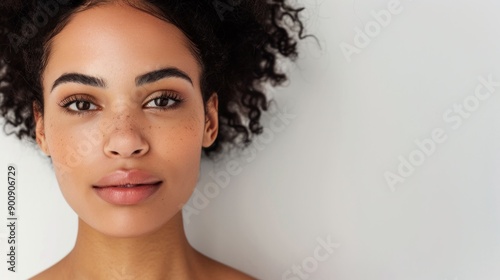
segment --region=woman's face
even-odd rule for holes
[[[95,229],[106,234],[116,236],[138,236],[158,229],[172,218],[189,198],[197,182],[202,148],[212,144],[217,134],[217,101],[215,95],[209,100],[205,111],[200,88],[200,67],[189,49],[188,40],[178,28],[153,16],[126,5],[108,4],[77,13],[58,35],[54,36],[46,68],[43,73],[44,115],[36,117],[38,142],[43,151],[51,157],[63,196],[82,220]]]

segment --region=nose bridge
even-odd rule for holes
[[[120,98],[118,98],[110,104],[110,107],[108,111],[113,117],[122,115],[131,114],[132,112],[132,102],[131,100],[127,100],[126,96],[120,96]]]
[[[129,157],[135,155],[140,155],[146,153],[149,149],[140,121],[139,110],[130,105],[123,100],[112,105],[105,115],[106,130],[105,135],[106,140],[105,141],[104,151],[106,155],[114,157],[118,156],[123,157]]]
[[[109,132],[114,133],[118,133],[123,132],[134,129],[136,127],[137,119],[138,118],[134,118],[134,111],[131,105],[128,104],[123,98],[110,105],[112,106],[108,109],[105,114],[105,121],[109,122],[110,130]]]
[[[133,113],[128,110],[123,110],[112,114],[110,118],[111,123],[113,124],[115,132],[116,131],[123,131],[130,130],[136,127],[136,124],[137,120],[133,117]]]

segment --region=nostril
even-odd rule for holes
[[[149,151],[149,144],[145,140],[140,137],[136,135],[126,135],[127,138],[123,137],[111,137],[104,147],[104,152],[107,156],[114,157],[139,157],[145,154]]]

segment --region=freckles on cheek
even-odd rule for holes
[[[63,128],[58,126],[57,120],[50,118],[45,120],[45,135],[48,148],[53,161],[59,161],[61,156],[61,152],[65,144],[65,139],[64,132]]]
[[[80,157],[72,145],[67,143],[74,143],[74,137],[70,136],[66,137],[63,135],[58,135],[58,137],[54,138],[51,147],[51,155],[53,163],[64,173],[71,172],[73,168],[77,167],[81,161]]]
[[[184,128],[189,138],[190,136],[193,140],[195,139],[199,141],[199,145],[201,145],[204,128],[204,117],[201,117],[194,115],[189,119],[189,121],[185,123],[185,127]]]
[[[75,128],[61,127],[54,126],[51,132],[50,150],[53,163],[66,172],[70,172],[75,168],[83,166],[85,161],[94,155],[99,143],[95,141],[93,135],[100,135],[100,133],[91,133],[92,129]]]
[[[177,158],[185,158],[189,155],[190,156],[195,155],[201,150],[202,140],[202,136],[203,128],[200,124],[200,121],[195,117],[188,117],[185,121],[177,123],[175,126],[166,131],[162,131],[165,136],[163,138],[162,145],[167,148],[173,153],[178,155]]]

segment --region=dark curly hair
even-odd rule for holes
[[[303,35],[303,24],[299,17],[302,8],[294,8],[284,0],[148,0],[122,0],[128,4],[174,24],[189,38],[193,52],[196,56],[202,68],[202,72],[200,84],[203,100],[207,101],[211,93],[217,92],[219,99],[219,133],[213,145],[204,149],[205,153],[219,152],[224,143],[246,146],[251,142],[253,136],[262,132],[260,120],[262,112],[268,109],[270,100],[266,96],[262,86],[267,82],[274,86],[279,85],[287,80],[287,75],[278,69],[277,62],[281,57],[293,60],[297,58],[297,41],[308,36]],[[46,64],[50,46],[50,41],[69,21],[74,13],[101,4],[111,2],[111,0],[33,0],[23,1],[3,0],[0,6],[0,113],[5,120],[4,130],[7,135],[14,134],[20,139],[27,138],[34,141],[35,133],[33,101],[43,114],[43,93],[41,83],[41,75]]]

